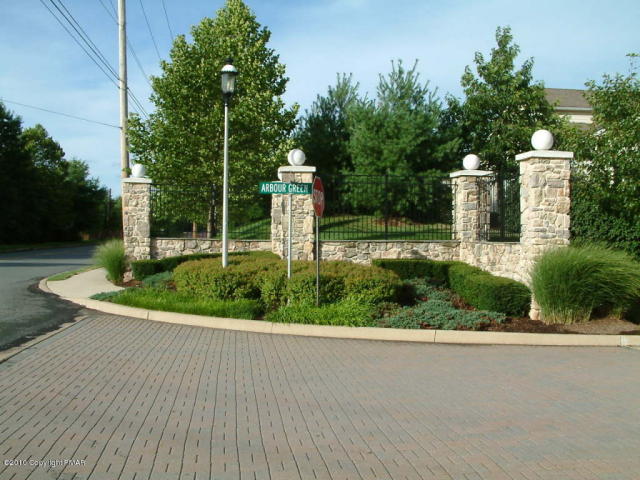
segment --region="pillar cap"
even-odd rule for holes
[[[121,180],[122,183],[143,184],[151,184],[153,183],[151,179],[147,178],[128,177],[130,178],[125,178]]]
[[[282,174],[285,173],[312,173],[312,174],[316,172],[316,166],[299,166],[285,165],[287,166],[282,166],[278,168],[278,179],[282,180]]]
[[[520,161],[527,160],[533,158],[558,159],[574,159],[574,153],[567,151],[541,150],[535,150],[533,151],[525,152],[515,156],[516,161]]]
[[[493,172],[489,171],[477,170],[460,170],[450,174],[450,178],[455,178],[467,176],[472,177],[481,177],[493,175]]]

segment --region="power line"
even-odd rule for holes
[[[149,22],[142,0],[139,0],[140,5],[151,37],[153,43],[159,60],[161,63],[161,58],[158,47]]]
[[[116,125],[111,124],[90,119],[73,115],[55,111],[35,106],[13,101],[2,98],[0,101],[5,103],[9,103],[50,113],[71,118],[81,120],[92,123],[98,124],[115,128],[120,129],[120,127]]]
[[[166,21],[170,34],[172,43],[173,43],[174,37],[174,36],[170,23],[169,18],[166,7],[165,2],[165,0],[162,0],[162,5],[164,12]]]
[[[149,77],[146,73],[138,56],[133,46],[127,37],[126,41],[129,50],[134,58],[135,61],[139,69],[143,75],[150,87],[152,86]],[[103,7],[107,13],[113,20],[116,25],[118,24],[118,20],[114,15],[108,8],[104,2],[104,0],[98,0]],[[113,9],[113,4],[110,4],[112,7]]]
[[[103,7],[109,16],[117,23],[117,19],[115,13],[107,7],[107,6],[104,2],[104,0],[99,0],[100,3]],[[113,4],[111,4],[111,5],[113,9]]]
[[[59,13],[59,14],[73,29],[85,44],[84,46],[55,13],[52,9],[48,7],[44,0],[39,0],[43,5],[87,55],[114,85],[119,88],[117,81],[119,81],[119,77],[114,68],[111,66],[106,58],[66,7],[61,0],[57,0],[64,11],[56,4],[54,0],[48,0]],[[148,117],[148,114],[141,103],[129,88],[127,94],[131,99],[134,107],[140,113]]]

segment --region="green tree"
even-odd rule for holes
[[[24,140],[22,136],[22,123],[20,117],[13,115],[0,101],[0,172],[0,205],[0,243],[17,243],[23,241],[31,241],[39,236],[37,218],[34,211],[35,199],[38,191],[35,187],[36,173],[29,154],[25,148]]]
[[[417,60],[409,70],[405,68],[402,61],[392,62],[392,71],[386,76],[380,75],[376,99],[361,99],[355,102],[348,111],[349,145],[353,165],[352,174],[376,177],[370,180],[365,177],[348,177],[344,180],[351,184],[345,187],[345,198],[352,210],[386,217],[407,217],[424,220],[427,212],[434,214],[438,209],[432,204],[436,197],[446,198],[438,188],[443,185],[439,178],[446,167],[440,154],[438,131],[441,109],[436,93],[429,88],[429,81],[422,83],[417,68]]]
[[[131,149],[138,162],[146,166],[148,174],[156,183],[173,184],[208,184],[216,192],[221,192],[223,163],[223,105],[220,86],[220,69],[231,56],[239,73],[230,116],[229,158],[232,199],[237,207],[243,204],[235,187],[254,188],[259,180],[272,178],[278,164],[282,163],[290,146],[290,135],[295,125],[297,106],[286,108],[282,98],[288,80],[285,76],[285,68],[275,51],[267,47],[271,33],[258,23],[254,15],[242,0],[228,0],[214,18],[205,18],[191,30],[192,42],[188,42],[184,35],[176,37],[170,53],[170,61],[161,63],[162,75],[152,79],[153,92],[151,98],[157,110],[145,121],[133,114],[129,131]],[[210,212],[202,211],[202,201],[181,202],[179,195],[174,197],[174,213],[186,213],[193,220],[211,217],[216,201],[208,207]],[[229,212],[235,216],[244,214],[235,208]],[[212,194],[206,194],[205,201],[212,198]]]
[[[496,31],[496,47],[491,50],[490,58],[486,60],[482,53],[476,52],[474,59],[476,74],[467,66],[461,80],[465,98],[461,100],[451,96],[447,97],[448,108],[443,120],[443,135],[448,138],[448,146],[444,147],[452,157],[451,161],[458,165],[466,153],[474,153],[480,156],[483,168],[495,171],[516,171],[515,155],[531,149],[530,140],[532,133],[539,128],[549,129],[558,136],[562,137],[563,123],[545,98],[543,83],[533,81],[532,72],[534,62],[531,58],[524,61],[520,68],[516,70],[515,61],[521,49],[515,44],[509,27],[498,27]]]
[[[633,67],[628,75],[604,75],[601,83],[591,81],[586,84],[588,88],[586,96],[593,108],[594,129],[587,131],[576,131],[570,146],[576,153],[572,194],[572,231],[575,238],[603,241],[631,252],[640,257],[640,80],[637,75],[637,69]]]
[[[329,86],[326,96],[318,95],[311,107],[300,120],[300,125],[295,134],[295,143],[302,149],[321,175],[334,175],[352,168],[351,156],[348,149],[350,134],[347,125],[348,110],[358,101],[358,95],[359,83],[353,83],[352,75],[338,74],[336,86]]]
[[[437,169],[441,166],[436,158],[437,130],[441,108],[435,92],[430,90],[428,81],[423,84],[420,80],[416,61],[411,69],[405,69],[401,61],[392,62],[392,71],[386,76],[380,75],[376,100],[363,99],[355,103],[350,110],[349,121],[350,138],[349,149],[352,156],[354,173],[365,175],[396,175],[409,176],[431,169]]]

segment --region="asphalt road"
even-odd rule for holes
[[[0,254],[0,350],[15,344],[21,340],[52,329],[65,322],[72,320],[80,309],[69,302],[61,301],[56,296],[42,292],[36,286],[41,278],[46,277],[62,272],[77,269],[92,263],[91,259],[95,246],[83,246],[79,247],[39,250]]]

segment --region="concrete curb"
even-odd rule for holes
[[[554,346],[577,346],[622,347],[640,346],[640,336],[620,335],[543,334],[502,332],[483,332],[440,330],[421,330],[362,327],[356,328],[352,327],[294,324],[274,323],[256,320],[246,320],[157,311],[125,306],[91,299],[79,298],[64,298],[67,300],[91,309],[113,314],[148,320],[201,327],[258,333],[333,338],[451,344]]]

